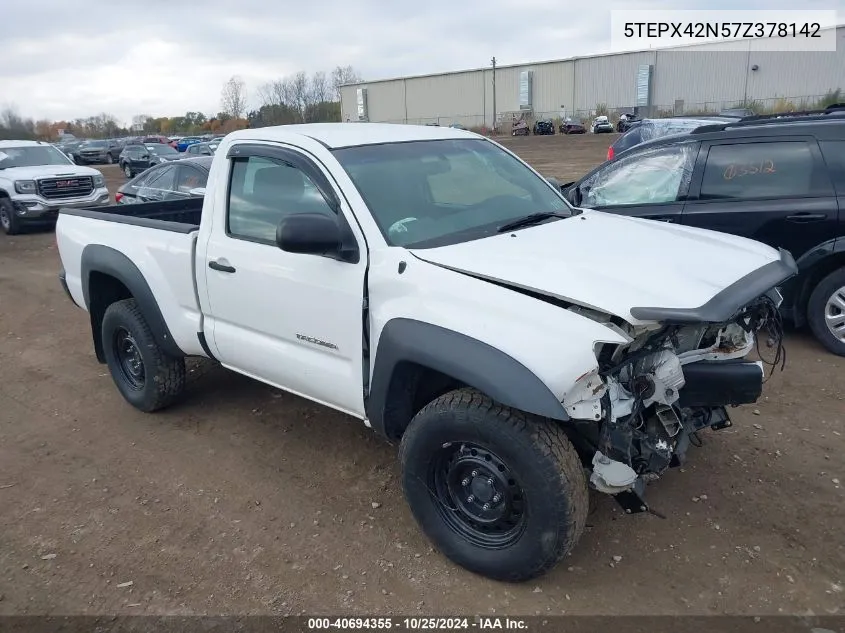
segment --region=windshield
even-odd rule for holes
[[[548,212],[569,213],[569,206],[550,184],[514,157],[489,141],[472,139],[424,141],[363,146],[334,150],[335,155],[362,195],[389,245],[418,248],[442,246],[494,235],[499,226],[532,213]]]
[[[103,148],[108,147],[108,141],[87,141],[82,144],[82,148]]]
[[[49,145],[39,145],[37,146],[7,147],[0,149],[0,169],[4,169],[18,167],[28,167],[50,165],[64,165],[73,163],[66,156],[53,146]]]
[[[178,154],[179,152],[173,148],[168,145],[162,144],[150,144],[145,146],[149,152],[157,155]]]

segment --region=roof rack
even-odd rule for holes
[[[698,134],[721,131],[726,129],[764,124],[785,123],[832,120],[828,117],[834,116],[837,120],[841,116],[845,119],[845,104],[834,104],[824,109],[789,112],[744,117],[734,122],[701,126],[692,131],[692,134]]]

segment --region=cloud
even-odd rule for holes
[[[219,111],[221,86],[231,75],[239,75],[247,82],[250,105],[257,105],[257,88],[263,83],[303,70],[309,73],[351,63],[367,80],[486,66],[494,54],[501,65],[600,53],[610,50],[610,9],[631,7],[627,0],[573,7],[551,0],[430,0],[426,4],[363,0],[316,0],[300,4],[259,0],[206,0],[197,3],[174,0],[145,0],[144,4],[106,0],[90,0],[70,6],[65,0],[9,0],[4,7],[4,51],[0,74],[0,104],[14,104],[22,115],[35,118],[72,119],[108,111],[127,123],[134,114],[176,115],[198,110],[210,114]],[[652,0],[636,4],[638,8],[661,9],[703,8],[704,2]],[[793,9],[792,0],[748,0],[742,8]],[[810,0],[802,3],[803,9],[832,8],[829,2]],[[721,0],[707,3],[708,9],[730,9],[734,3]],[[845,0],[837,0],[840,16],[845,15]]]

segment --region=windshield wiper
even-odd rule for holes
[[[559,218],[568,218],[572,216],[566,213],[547,211],[533,213],[514,220],[498,227],[497,232],[500,233],[530,226],[537,224],[547,219],[556,217]]]

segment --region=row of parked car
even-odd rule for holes
[[[103,164],[113,164],[121,162],[120,158],[127,147],[144,146],[156,146],[167,147],[177,153],[189,153],[195,155],[211,155],[222,137],[213,135],[176,137],[169,137],[161,135],[140,136],[106,139],[86,139],[66,138],[55,145],[78,165]]]

